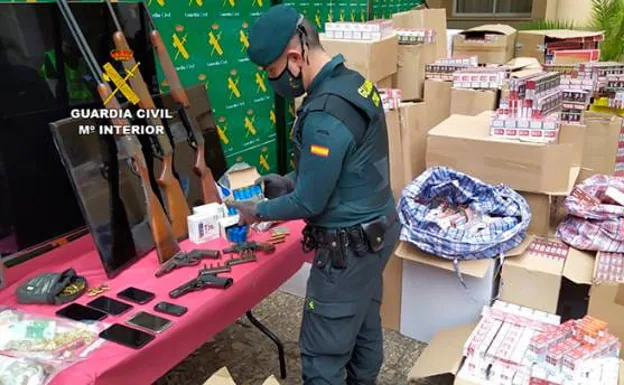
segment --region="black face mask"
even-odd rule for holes
[[[298,76],[294,76],[290,70],[287,62],[286,66],[279,76],[273,78],[269,78],[270,83],[277,94],[287,99],[293,99],[304,94],[305,90],[303,85],[301,68]]]

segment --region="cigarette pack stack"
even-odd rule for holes
[[[399,40],[399,44],[404,45],[409,45],[426,44],[435,43],[436,39],[436,35],[435,30],[431,29],[410,29],[402,28],[400,29],[395,29],[394,32],[398,36]]]
[[[539,119],[561,108],[562,98],[562,94],[560,88],[561,74],[557,72],[548,72],[524,76],[517,78],[510,78],[508,84],[503,92],[500,108],[506,110],[510,115],[514,115],[519,118],[530,119]]]
[[[377,19],[365,23],[347,22],[333,22],[325,23],[325,34],[327,38],[334,39],[373,41],[383,39],[393,33],[392,22],[391,20],[383,20]]]
[[[490,125],[490,134],[493,136],[519,140],[546,143],[556,143],[560,127],[559,116],[557,112],[539,119],[533,119],[519,118],[504,113],[500,110],[491,118]]]
[[[569,246],[561,242],[558,242],[554,240],[544,239],[538,239],[533,240],[529,245],[526,250],[526,254],[540,257],[552,260],[564,261],[567,257],[569,249]]]
[[[399,108],[401,100],[402,93],[400,89],[383,88],[385,89],[379,89],[379,94],[384,110],[391,110]]]
[[[565,58],[574,58],[576,61],[583,62],[599,61],[600,51],[598,48],[598,43],[604,39],[604,35],[594,35],[596,36],[578,37],[563,39],[558,39],[555,41],[547,42],[545,45],[545,63],[550,64],[560,62]]]
[[[453,87],[457,88],[472,89],[501,89],[509,77],[510,69],[504,66],[498,67],[476,67],[461,69],[453,73]]]
[[[582,117],[583,111],[585,111],[589,105],[591,101],[592,92],[588,90],[571,88],[569,86],[561,85],[562,97],[562,107],[560,115],[560,120],[566,122],[580,122]]]
[[[599,251],[597,254],[594,275],[594,280],[598,282],[603,282],[624,283],[624,254],[620,253],[611,253]]]
[[[478,56],[470,56],[472,57],[437,59],[434,63],[425,65],[425,77],[428,79],[435,79],[447,81],[453,81],[453,73],[461,69],[476,67],[478,67]]]

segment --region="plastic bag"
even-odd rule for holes
[[[13,308],[2,308],[0,312],[0,354],[7,356],[32,359],[49,364],[61,366],[71,364],[86,357],[98,344],[98,335],[107,325],[97,322],[88,324],[64,319],[31,314]]]
[[[602,251],[616,253],[624,253],[624,206],[612,198],[624,194],[624,178],[602,175],[594,175],[575,187],[572,193],[564,200],[564,205],[569,214],[557,228],[557,235],[561,240],[575,248],[582,250]]]
[[[45,364],[32,359],[8,357],[0,355],[0,384],[5,385],[43,385],[51,381],[52,377],[58,372],[58,368],[50,364]]]
[[[502,185],[492,186],[468,175],[445,167],[435,167],[427,170],[412,182],[404,189],[397,208],[402,226],[400,240],[413,244],[427,252],[453,261],[492,258],[497,257],[520,244],[525,237],[531,218],[530,209],[525,199],[513,190]],[[458,214],[451,218],[444,215],[446,208],[459,208]]]

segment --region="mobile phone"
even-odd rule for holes
[[[144,304],[150,301],[156,296],[152,293],[133,287],[129,287],[124,290],[118,293],[117,296],[128,301],[133,302],[139,304]]]
[[[100,321],[107,317],[107,314],[101,311],[78,304],[73,303],[59,310],[55,314],[60,317],[65,318],[77,321]]]
[[[113,324],[113,325],[99,333],[99,337],[106,340],[128,347],[135,349],[140,349],[155,338],[155,336],[148,333],[119,324]]]
[[[183,306],[177,305],[167,302],[161,302],[154,306],[155,311],[174,316],[179,317],[186,313],[189,310]]]
[[[101,296],[92,301],[86,305],[90,307],[112,315],[117,316],[122,314],[133,308],[133,306],[106,296]]]
[[[132,326],[138,327],[142,329],[146,329],[150,331],[156,333],[160,333],[168,328],[173,324],[170,320],[157,316],[148,313],[143,311],[140,311],[127,320],[126,323]]]

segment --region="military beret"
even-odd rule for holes
[[[301,15],[292,7],[284,5],[277,5],[272,7],[256,21],[249,33],[249,45],[247,51],[248,56],[252,62],[259,66],[265,67],[276,61],[284,51],[295,32]]]

